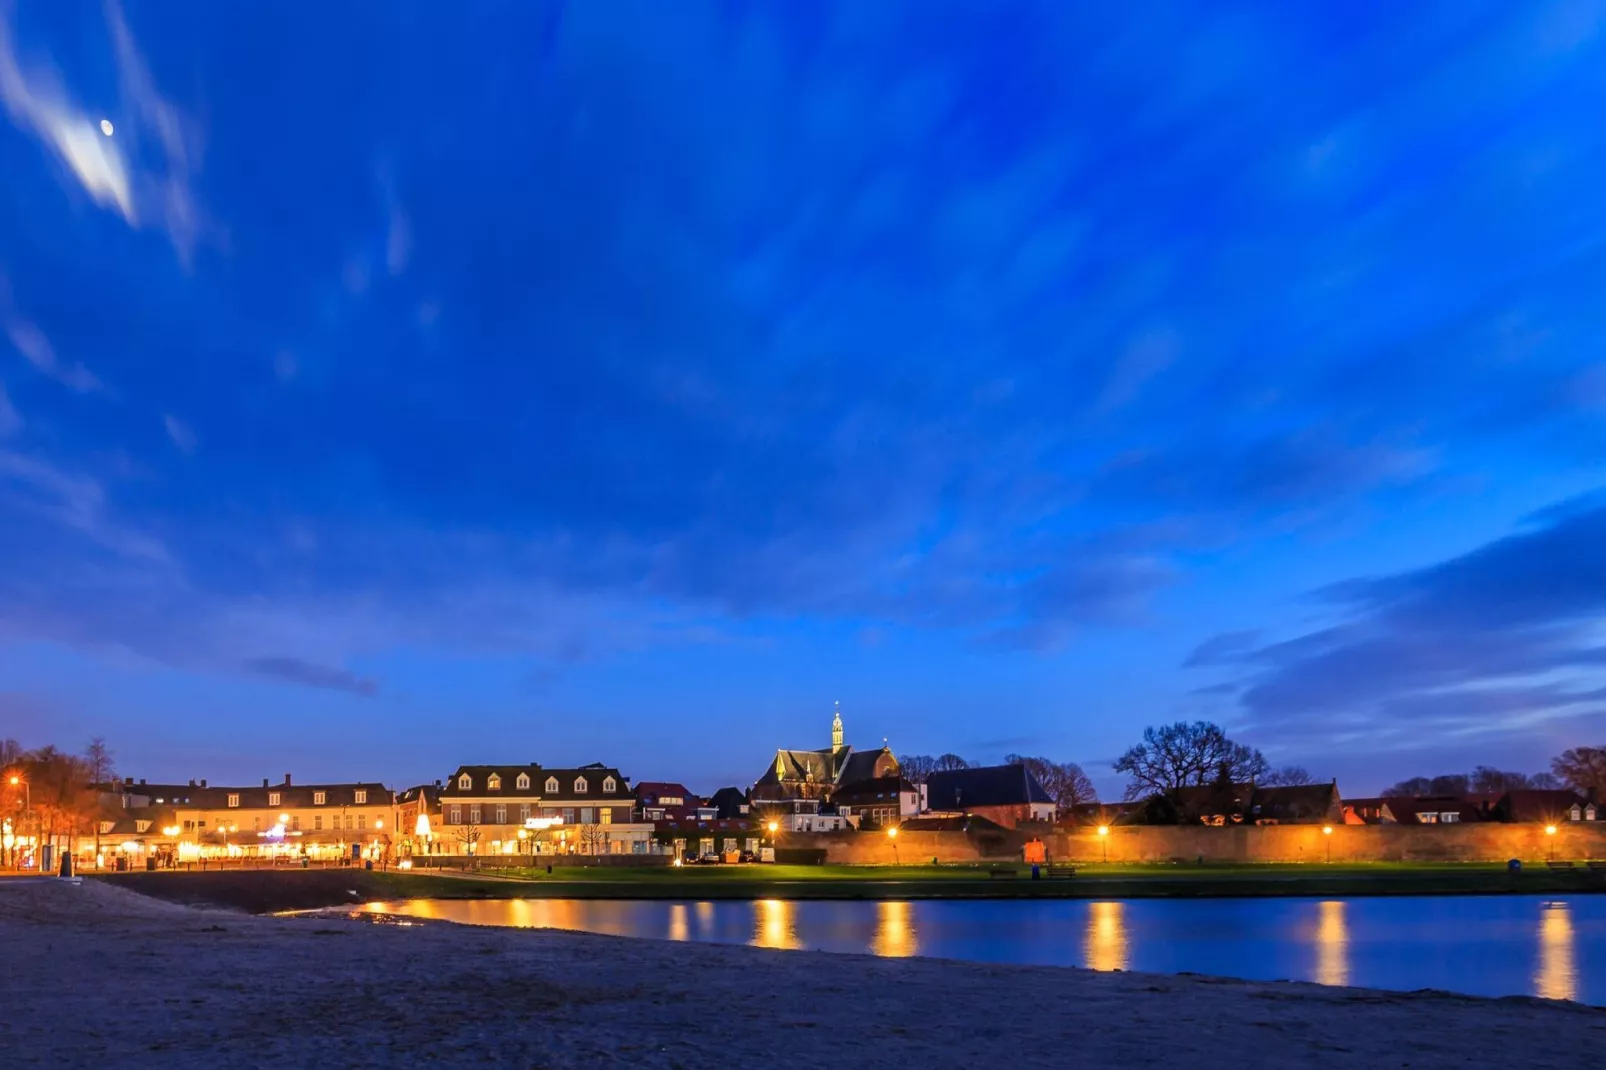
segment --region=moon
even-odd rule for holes
[[[108,137],[112,136],[114,129],[112,122],[108,119],[102,119],[99,125],[103,134]]]

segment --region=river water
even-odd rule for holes
[[[1408,991],[1429,988],[1486,996],[1531,995],[1606,1006],[1606,896],[1417,897],[1337,899],[1243,899],[1096,901],[1052,900],[840,902],[836,901],[678,902],[602,900],[424,900],[366,904],[367,911],[482,925],[553,928],[624,936],[899,956],[915,955],[992,963],[1038,964],[1171,973],[1186,972],[1264,980],[1287,979]]]

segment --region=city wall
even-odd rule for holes
[[[957,832],[907,832],[894,839],[876,832],[789,835],[784,839],[787,846],[824,848],[829,864],[956,863],[1021,859],[1024,843],[1035,836],[1044,840],[1050,860],[1073,862],[1149,862],[1198,861],[1228,863],[1430,861],[1500,862],[1515,858],[1526,861],[1606,859],[1606,822],[1560,824],[1554,837],[1546,834],[1542,825],[1489,823],[1442,826],[1334,826],[1330,836],[1320,826],[1290,825],[1255,827],[1155,826],[1111,826],[1106,837],[1090,827],[1005,830],[980,835]]]

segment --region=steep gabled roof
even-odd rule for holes
[[[927,779],[928,807],[932,811],[955,810],[960,811],[975,807],[1020,805],[1042,803],[1052,804],[1053,800],[1026,767],[1017,765],[1003,765],[931,773]]]
[[[1537,789],[1521,789],[1507,792],[1495,808],[1501,819],[1510,822],[1552,822],[1568,820],[1571,808],[1576,805],[1582,808],[1587,806],[1587,799],[1570,789],[1547,790]]]

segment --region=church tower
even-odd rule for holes
[[[844,745],[844,735],[843,724],[840,713],[840,704],[838,700],[832,726],[832,753],[836,754],[842,750]]]

